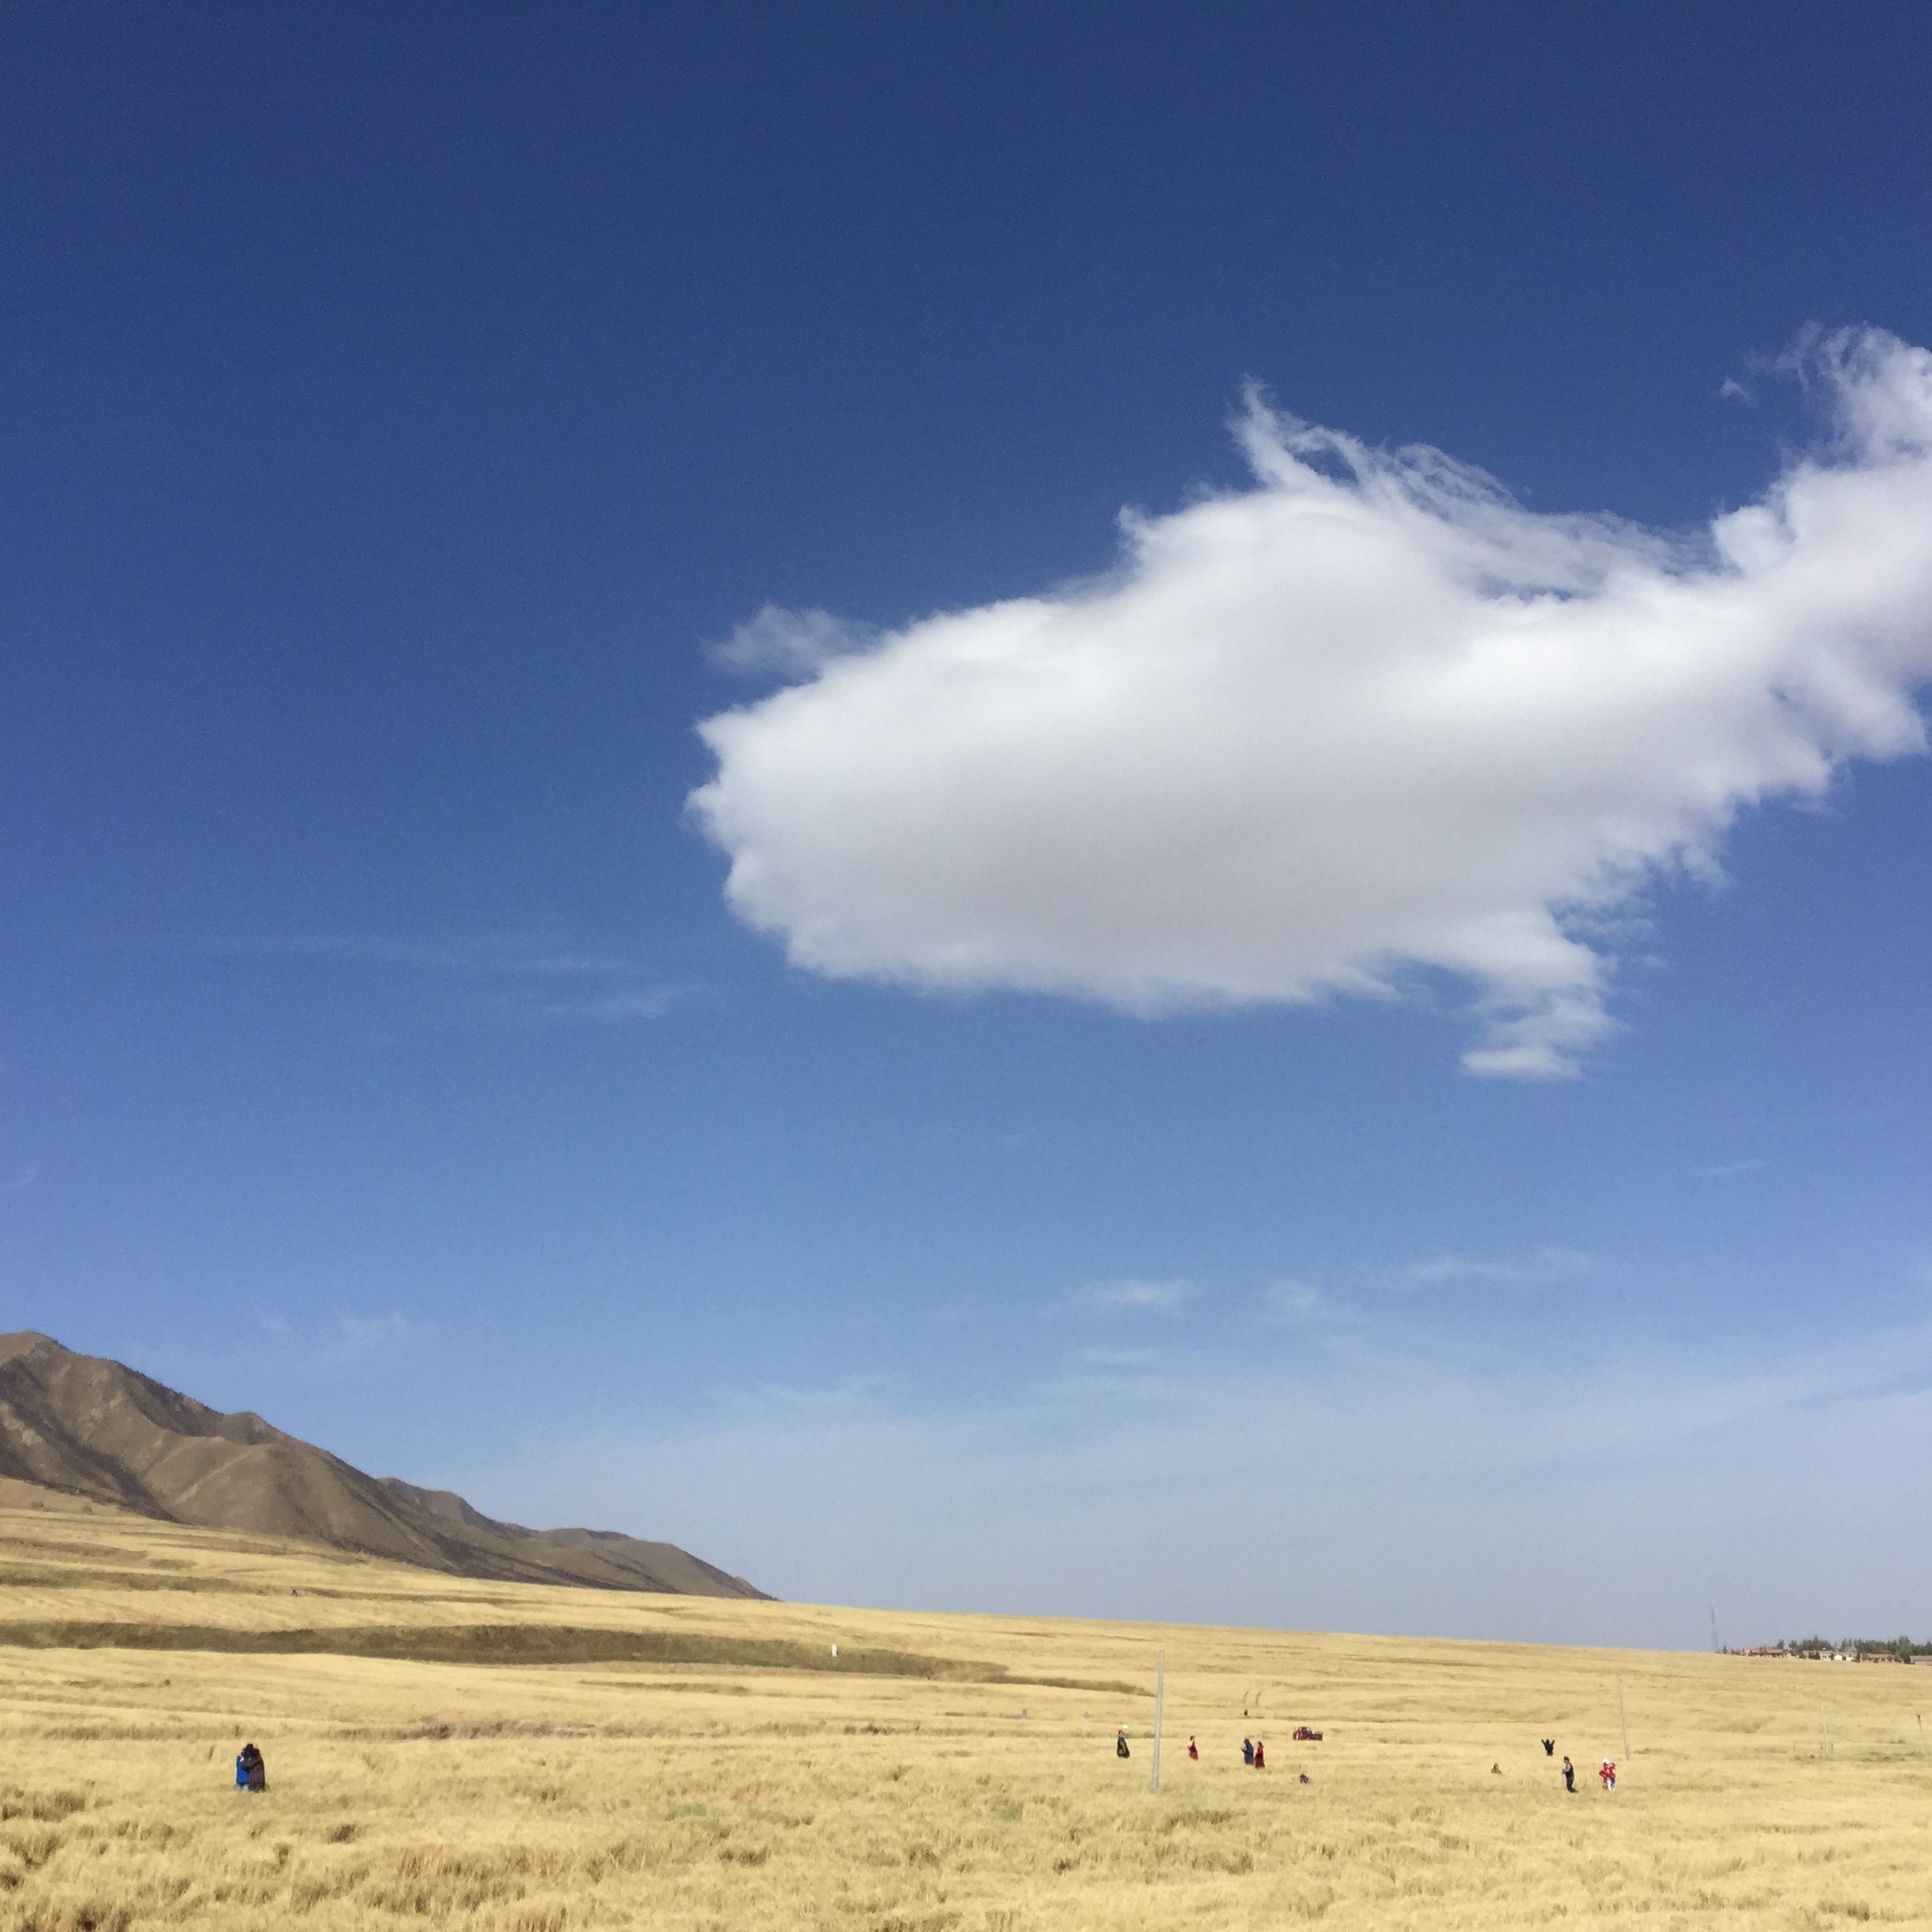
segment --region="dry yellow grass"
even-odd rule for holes
[[[1166,1927],[1792,1926],[1932,1923],[1932,1764],[1919,1737],[1919,1670],[1005,1618],[894,1614],[466,1582],[310,1549],[185,1531],[114,1515],[0,1510],[0,1927],[9,1932],[447,1925],[511,1932],[632,1926],[702,1932],[802,1926],[905,1932],[1151,1932]],[[565,1656],[629,1645],[643,1660],[518,1664],[99,1646],[249,1638],[438,1650],[501,1648],[507,1626]],[[1168,1667],[1163,1792],[1147,1792],[1152,1661],[1164,1646]],[[1623,1676],[1635,1752],[1614,1799],[1594,1789],[1597,1758],[1619,1758],[1617,1676]],[[233,1791],[232,1757],[247,1737],[266,1752],[272,1788],[260,1798]],[[1548,1734],[1574,1758],[1585,1790],[1569,1798],[1536,1740]],[[1271,1769],[1242,1768],[1244,1732],[1266,1736]],[[1327,1732],[1320,1745],[1289,1741],[1302,1719]],[[1112,1750],[1120,1723],[1136,1741],[1125,1764]]]

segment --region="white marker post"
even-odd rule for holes
[[[1164,1650],[1157,1653],[1157,1674],[1155,1713],[1150,1772],[1150,1793],[1158,1793],[1159,1788],[1160,1752],[1164,1696]]]
[[[1620,1720],[1625,1760],[1628,1762],[1633,1758],[1634,1754],[1631,1747],[1623,1679],[1619,1674],[1617,1681]]]

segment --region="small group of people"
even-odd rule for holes
[[[1243,1765],[1256,1769],[1267,1769],[1264,1740],[1245,1737],[1242,1742]],[[1131,1756],[1131,1750],[1124,1725],[1117,1732],[1116,1750],[1118,1757],[1125,1760]],[[1200,1762],[1200,1753],[1196,1736],[1189,1735],[1185,1753],[1191,1761]],[[1305,1773],[1301,1781],[1309,1782]]]
[[[238,1788],[253,1792],[266,1792],[265,1759],[253,1742],[246,1743],[235,1761],[235,1783]]]
[[[1607,1795],[1614,1792],[1616,1784],[1616,1766],[1614,1761],[1607,1758],[1601,1761],[1597,1775],[1602,1791]],[[1571,1758],[1566,1754],[1562,1761],[1561,1771],[1567,1791],[1574,1793],[1576,1789],[1575,1770]],[[1553,1754],[1554,1747],[1552,1741],[1544,1740],[1546,1755]]]

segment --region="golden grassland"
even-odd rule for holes
[[[475,1927],[494,1932],[640,1926],[680,1932],[847,1926],[882,1932],[1151,1932],[1168,1927],[1833,1926],[1932,1924],[1932,1764],[1919,1736],[1920,1669],[983,1616],[904,1614],[470,1582],[316,1549],[156,1525],[105,1511],[0,1510],[0,1932],[126,1932],[132,1927]],[[1162,1791],[1148,1791],[1154,1657],[1167,1657]],[[248,1738],[267,1755],[270,1791],[236,1793],[231,1760]],[[1582,1791],[1567,1796],[1541,1735],[1575,1758]],[[1242,1735],[1265,1737],[1270,1769],[1242,1767]],[[1596,1792],[1596,1762],[1622,1760],[1615,1797]],[[1618,1679],[1623,1679],[1634,1758],[1621,1750]],[[1290,1743],[1300,1720],[1325,1732],[1320,1744]]]

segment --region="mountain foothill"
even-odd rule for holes
[[[74,1353],[43,1334],[0,1335],[0,1482],[13,1504],[37,1500],[54,1509],[100,1505],[188,1526],[296,1539],[456,1575],[504,1581],[724,1597],[762,1598],[754,1586],[672,1544],[578,1527],[542,1531],[487,1517],[456,1494],[368,1475],[332,1454],[283,1432],[253,1413],[223,1413],[114,1361]]]

